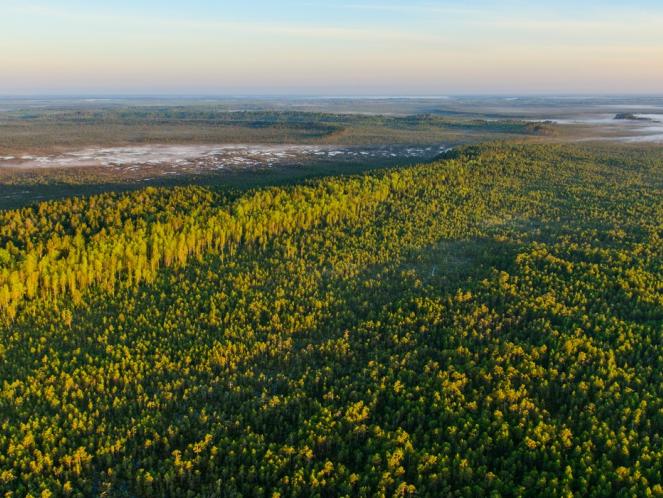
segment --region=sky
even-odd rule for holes
[[[588,94],[663,93],[663,0],[492,1],[482,0],[397,1],[393,0],[237,0],[233,1],[113,0],[0,0],[0,94],[35,94],[306,95],[359,95],[550,94]]]

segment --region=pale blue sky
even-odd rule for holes
[[[246,0],[237,2],[198,0],[180,1],[0,0],[0,93],[108,93],[229,94],[426,95],[490,93],[663,93],[663,1],[526,2],[522,1],[397,1],[393,0],[287,1]]]

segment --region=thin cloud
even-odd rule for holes
[[[443,6],[431,4],[416,4],[412,3],[402,4],[385,4],[363,3],[351,3],[347,4],[343,3],[331,3],[324,6],[331,8],[359,10],[403,13],[422,14],[456,14],[471,15],[480,11],[476,9],[455,6]],[[299,4],[303,6],[320,7],[319,3],[308,2]]]
[[[359,28],[330,25],[320,25],[266,22],[258,21],[179,19],[152,17],[147,19],[136,16],[123,15],[110,12],[68,11],[37,4],[14,4],[10,10],[14,12],[88,23],[114,21],[117,25],[128,26],[144,26],[150,29],[157,27],[182,30],[230,32],[241,34],[273,35],[337,41],[394,42],[426,43],[428,44],[443,43],[447,41],[444,37],[389,28]]]
[[[596,32],[642,32],[644,28],[656,28],[656,32],[663,37],[663,32],[661,28],[663,21],[663,16],[648,16],[631,20],[596,19],[591,20],[557,19],[539,19],[530,17],[524,18],[489,17],[468,20],[469,24],[496,27],[504,29],[515,29],[533,31],[539,30],[554,31],[576,31],[589,34]]]

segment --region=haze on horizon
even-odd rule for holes
[[[212,0],[116,2],[69,0],[0,0],[0,94],[103,94],[400,95],[576,93],[659,93],[663,92],[663,4],[656,1],[585,1],[581,7],[568,0],[543,2],[507,1],[396,1],[392,0],[286,1],[249,0],[242,3]]]

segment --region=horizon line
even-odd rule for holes
[[[367,94],[291,93],[190,93],[109,93],[0,93],[0,98],[75,98],[98,99],[133,98],[181,98],[185,99],[208,98],[232,98],[236,99],[259,98],[283,98],[298,99],[307,98],[324,100],[325,99],[441,99],[471,97],[624,97],[654,97],[663,98],[663,93],[639,92],[598,92],[594,93],[584,92],[476,92],[461,93],[451,92],[441,94]]]

